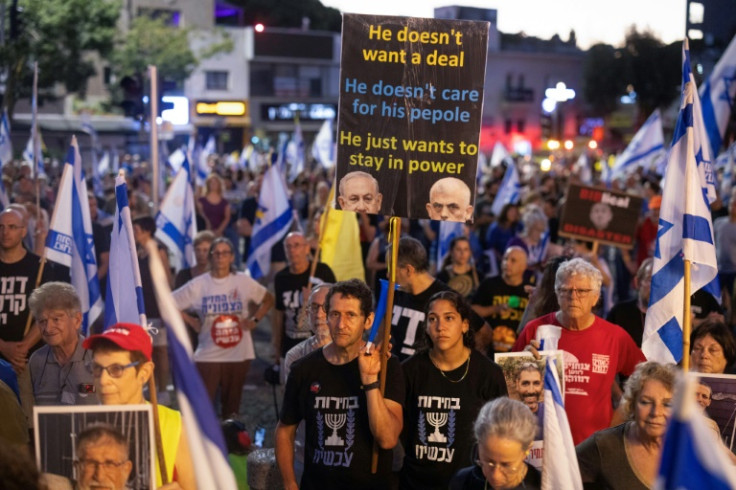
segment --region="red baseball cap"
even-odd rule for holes
[[[143,327],[137,324],[125,323],[118,323],[109,327],[101,334],[93,335],[87,338],[83,342],[83,347],[86,349],[94,348],[95,342],[100,339],[107,339],[123,349],[130,351],[141,351],[150,362],[152,355],[152,339]]]

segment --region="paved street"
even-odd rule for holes
[[[256,354],[256,358],[252,364],[247,378],[240,410],[241,418],[253,440],[257,427],[264,427],[266,431],[263,447],[274,447],[273,431],[276,425],[277,419],[274,405],[273,388],[264,381],[263,374],[265,369],[271,365],[270,355],[271,351],[270,340],[270,317],[266,317],[253,332],[253,337]],[[278,402],[280,409],[283,393],[283,386],[277,386],[276,391]]]

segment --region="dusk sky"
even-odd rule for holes
[[[565,41],[571,29],[575,30],[579,46],[584,49],[598,42],[620,46],[629,26],[635,24],[639,30],[649,29],[665,43],[682,40],[685,34],[686,0],[621,0],[604,2],[597,0],[449,0],[321,0],[324,5],[336,8],[344,12],[422,17],[433,17],[433,9],[440,6],[457,5],[496,9],[498,13],[498,30],[511,34],[523,31],[527,34],[547,39],[556,33]]]

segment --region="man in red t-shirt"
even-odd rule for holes
[[[611,390],[616,374],[630,375],[638,363],[646,360],[643,354],[630,337],[622,328],[594,315],[592,311],[600,296],[601,274],[593,265],[580,258],[576,258],[562,264],[556,274],[555,289],[561,310],[528,322],[511,350],[522,351],[528,346],[532,349],[563,350],[565,366],[565,406],[574,442],[578,444],[594,432],[609,426],[613,415],[613,407],[611,401]]]

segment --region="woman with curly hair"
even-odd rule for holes
[[[662,449],[663,439],[670,416],[677,369],[673,363],[667,365],[654,362],[645,362],[638,365],[631,377],[627,380],[622,401],[622,409],[628,420],[623,424],[596,432],[576,447],[576,451],[582,478],[585,488],[607,489],[624,489],[631,490],[652,488],[656,477]]]

